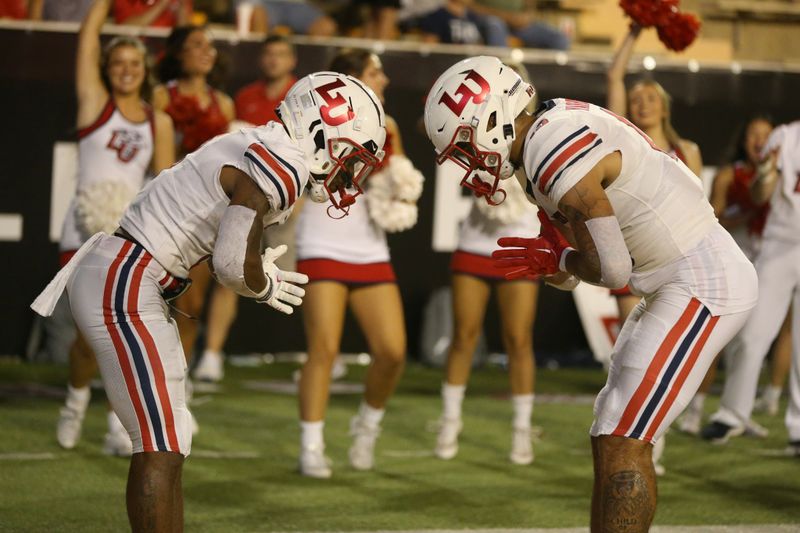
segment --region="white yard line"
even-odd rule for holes
[[[56,454],[49,452],[9,452],[5,453],[0,453],[0,461],[6,460],[7,461],[41,460],[50,460],[58,458]]]
[[[720,525],[702,526],[653,526],[650,531],[654,533],[797,533],[800,528],[800,524],[753,524],[751,525],[736,525],[724,526]],[[427,533],[588,533],[589,529],[585,527],[577,528],[549,528],[489,529],[415,530],[398,531],[394,530],[363,532],[349,532],[352,533],[418,533],[422,532]]]

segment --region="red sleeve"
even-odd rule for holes
[[[132,16],[134,16],[140,13],[142,7],[146,8],[146,4],[128,0],[114,0],[113,11],[115,23],[120,24]]]

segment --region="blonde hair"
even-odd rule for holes
[[[679,147],[679,143],[681,138],[671,123],[671,97],[666,91],[661,84],[651,79],[642,79],[633,84],[627,91],[628,105],[629,106],[630,95],[637,86],[650,87],[655,89],[661,100],[663,111],[661,126],[668,141],[672,147]]]
[[[113,52],[117,49],[123,47],[132,47],[142,54],[145,70],[143,82],[139,90],[140,98],[146,101],[150,100],[153,85],[152,78],[152,66],[150,56],[147,49],[142,41],[136,37],[128,36],[116,36],[108,43],[103,50],[100,61],[100,67],[101,79],[109,94],[113,94],[113,89],[108,74],[108,69]]]

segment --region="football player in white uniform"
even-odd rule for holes
[[[280,121],[216,137],[158,176],[133,200],[114,235],[94,234],[31,306],[41,314],[48,314],[66,286],[76,323],[96,354],[109,399],[131,437],[133,448],[127,495],[128,516],[133,530],[183,530],[181,467],[191,448],[191,422],[184,395],[185,361],[178,333],[164,300],[177,296],[189,283],[184,279],[193,265],[210,259],[217,279],[233,291],[288,314],[303,300],[306,275],[281,271],[273,261],[287,250],[285,245],[261,250],[263,228],[285,220],[308,184],[314,201],[331,201],[337,209],[353,203],[363,182],[382,159],[386,124],[382,106],[372,91],[353,77],[331,72],[319,72],[298,80],[279,107]]]
[[[650,139],[627,121],[602,108],[582,102],[560,99],[544,102],[533,116],[523,111],[535,94],[534,88],[494,57],[475,57],[455,64],[437,80],[426,99],[425,128],[435,147],[439,164],[458,165],[463,171],[462,184],[495,203],[503,197],[499,183],[521,168],[528,197],[545,212],[541,233],[537,238],[508,237],[497,242],[508,249],[493,252],[499,265],[516,268],[506,278],[540,278],[566,290],[583,281],[615,289],[628,284],[642,300],[625,323],[616,344],[607,383],[595,402],[595,418],[591,431],[595,470],[591,530],[647,532],[656,508],[656,480],[651,456],[653,444],[692,398],[715,355],[743,325],[758,296],[755,271],[728,233],[719,225],[699,183],[686,165],[654,146]]]
[[[719,410],[711,417],[712,422],[703,429],[701,436],[717,443],[724,443],[731,437],[743,434],[753,410],[761,365],[772,343],[778,334],[784,318],[791,307],[792,359],[789,384],[790,398],[786,419],[791,453],[800,455],[800,218],[800,217],[800,120],[774,128],[762,152],[766,160],[759,167],[751,190],[755,203],[770,202],[770,212],[764,228],[760,250],[755,262],[761,286],[758,304],[744,327],[731,345],[730,362]]]

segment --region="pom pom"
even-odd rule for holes
[[[372,175],[368,182],[367,204],[370,217],[377,226],[388,232],[397,232],[412,228],[416,223],[419,212],[415,202],[421,194],[424,179],[422,175],[404,155],[393,155],[383,170]]]
[[[620,6],[624,11],[635,23],[644,28],[656,26],[657,27],[665,23],[673,12],[678,13],[678,0],[620,0]]]
[[[681,51],[688,47],[696,38],[698,34],[701,23],[694,15],[686,13],[671,13],[666,23],[659,25],[657,29],[658,37],[667,48],[674,51]]]
[[[113,180],[104,180],[79,189],[76,196],[76,216],[79,227],[89,236],[101,231],[110,234],[116,229],[125,210],[138,192],[125,182]]]
[[[475,205],[483,218],[501,225],[508,225],[520,221],[523,217],[532,213],[535,216],[536,209],[528,200],[524,192],[516,179],[510,179],[501,183],[501,187],[506,191],[506,197],[504,201],[496,205],[490,205],[482,198],[476,198]]]

